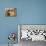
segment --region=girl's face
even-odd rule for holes
[[[16,13],[14,9],[13,10],[9,10],[8,12],[10,15],[11,16],[15,16],[15,12]]]

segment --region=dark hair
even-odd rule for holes
[[[9,9],[7,12],[7,16],[10,16],[9,10],[10,11]]]

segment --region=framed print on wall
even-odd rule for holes
[[[16,16],[16,8],[5,8],[5,16]]]
[[[46,25],[42,24],[44,25],[40,24],[42,25],[37,24],[33,25],[34,24],[22,24],[18,25],[18,39],[19,37],[18,41],[20,42],[21,40],[25,40],[38,41],[46,41]]]

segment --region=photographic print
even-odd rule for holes
[[[16,16],[16,8],[5,8],[5,16]]]
[[[18,31],[20,31],[20,40],[24,40],[25,38],[25,40],[38,41],[46,41],[46,25],[28,25],[24,24],[26,25],[20,25],[18,26],[22,29]]]

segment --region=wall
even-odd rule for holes
[[[9,32],[16,32],[17,33],[18,32],[17,28],[17,24],[46,24],[46,0],[0,0],[0,44],[7,44],[8,42],[7,35],[8,37]],[[8,7],[16,7],[17,9],[17,16],[15,17],[6,17],[4,13],[4,9]],[[17,40],[16,41],[17,43]]]

